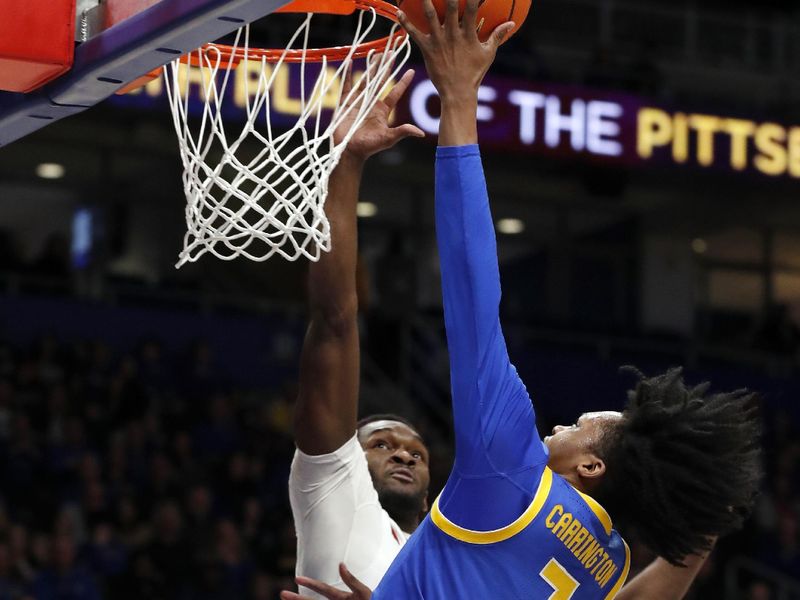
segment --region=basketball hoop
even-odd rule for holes
[[[410,53],[410,42],[397,23],[395,6],[381,0],[297,0],[278,12],[308,12],[284,50],[250,49],[248,25],[240,29],[232,46],[209,44],[164,66],[164,75],[183,165],[187,231],[176,268],[194,261],[207,252],[225,261],[241,256],[261,262],[277,253],[290,261],[304,256],[316,262],[324,251],[330,251],[330,228],[324,210],[329,178],[349,140],[402,69]],[[300,106],[298,121],[285,132],[275,132],[270,119],[270,92],[282,68],[289,64],[299,64]],[[317,49],[309,48],[310,26],[315,13],[350,14],[360,10],[353,42],[350,46]],[[246,119],[243,127],[235,132],[223,119],[223,111],[234,71],[241,64],[254,71],[244,76]],[[200,69],[203,105],[200,117],[190,116],[189,83],[184,64]],[[359,83],[342,98],[342,81],[356,58],[366,58],[367,67]],[[394,21],[390,34],[378,40],[369,40],[379,17]],[[322,121],[323,99],[337,99],[329,122]],[[306,82],[307,75],[314,76],[306,65],[319,62],[319,73],[311,85]],[[333,131],[346,126],[345,134],[334,144]],[[262,113],[265,121],[256,127]]]

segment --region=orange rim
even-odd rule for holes
[[[356,9],[364,11],[375,10],[376,14],[398,23],[396,6],[384,0],[293,0],[275,12],[282,13],[316,13],[346,15],[352,14]],[[284,62],[295,63],[308,62],[341,61],[351,53],[352,45],[345,46],[299,50],[250,48],[247,52],[248,59],[261,60],[263,56],[267,62],[278,62],[283,57]],[[207,53],[213,49],[220,53],[220,67],[227,68],[229,64],[235,68],[245,58],[245,50],[227,45],[208,43],[195,51],[181,57],[180,61],[195,67],[202,67],[206,65],[200,58],[200,52]],[[363,58],[373,51],[379,51],[387,47],[388,43],[407,36],[406,31],[398,31],[391,35],[357,45],[352,54],[353,58]],[[138,89],[161,76],[161,67],[140,77],[121,88],[116,93],[122,95]]]
[[[308,12],[345,15],[353,13],[356,9],[364,11],[375,10],[376,14],[397,23],[397,6],[383,0],[294,0],[276,12],[293,13],[304,13]],[[263,58],[268,62],[277,62],[283,57],[284,62],[296,63],[303,62],[320,62],[324,59],[331,61],[342,60],[350,54],[352,46],[335,47],[298,50],[274,49],[248,49],[246,53],[249,59],[261,60]],[[208,52],[212,49],[219,51],[223,66],[230,64],[235,68],[245,57],[245,50],[227,45],[210,43],[201,47],[201,52]],[[390,42],[408,36],[404,31],[398,31],[392,35],[357,45],[352,55],[355,59],[366,57],[370,52],[385,49]],[[204,66],[197,51],[181,57],[182,62],[198,67]]]
[[[293,63],[308,62],[336,61],[342,60],[350,54],[352,46],[335,47],[300,50],[270,49],[248,49],[246,55],[249,60],[259,60],[263,58],[268,62],[278,62],[283,56],[283,62]],[[229,63],[235,68],[245,57],[245,50],[230,46],[214,44],[208,44],[202,47],[202,52],[208,52],[214,49],[219,50],[221,57],[220,67],[227,67]],[[352,55],[353,58],[363,58],[373,51],[379,51],[385,49],[390,40],[407,37],[405,32],[396,32],[395,34],[357,45]],[[181,61],[195,67],[207,66],[201,59],[197,51],[191,54],[181,57]]]

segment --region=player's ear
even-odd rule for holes
[[[428,496],[427,491],[423,499],[422,509],[423,515],[428,513],[430,506],[429,508]]]
[[[602,477],[606,471],[606,465],[602,458],[593,453],[586,453],[577,466],[578,475],[584,479],[596,479]]]

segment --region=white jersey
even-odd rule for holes
[[[341,580],[338,569],[339,563],[344,562],[352,574],[371,589],[375,588],[409,536],[391,518],[381,506],[369,472],[363,449],[355,436],[331,454],[311,456],[297,450],[292,463],[289,481],[289,493],[298,541],[296,574],[314,578],[344,590],[349,589]],[[324,598],[310,590],[301,587],[300,593],[313,598]]]

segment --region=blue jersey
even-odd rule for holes
[[[525,387],[509,359],[499,319],[500,285],[494,230],[478,146],[439,147],[436,165],[436,226],[441,265],[445,321],[450,359],[456,456],[448,482],[426,518],[392,564],[373,595],[373,600],[526,599],[575,600],[613,598],[625,582],[630,564],[629,551],[604,509],[547,467],[547,449],[537,435],[533,405]]]

